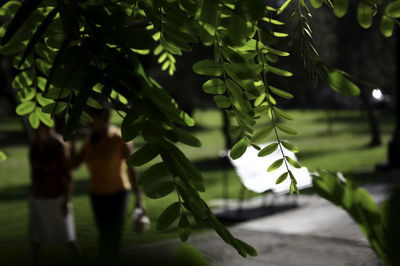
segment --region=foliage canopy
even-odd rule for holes
[[[231,158],[239,158],[250,145],[260,150],[259,156],[266,156],[279,148],[283,157],[273,163],[267,171],[273,171],[283,165],[288,170],[275,182],[279,183],[289,177],[291,181],[290,192],[298,192],[295,179],[288,166],[300,167],[299,163],[284,154],[282,147],[294,152],[300,151],[295,145],[280,139],[281,134],[297,135],[296,131],[282,122],[293,118],[278,106],[280,98],[292,99],[294,95],[285,88],[278,88],[269,82],[271,75],[287,78],[293,76],[291,72],[280,67],[279,58],[289,56],[288,52],[280,50],[281,44],[287,44],[296,33],[300,36],[301,43],[297,44],[301,49],[304,62],[314,80],[326,80],[333,89],[343,94],[353,96],[359,94],[359,89],[348,74],[326,65],[319,59],[312,38],[310,5],[318,9],[323,3],[333,8],[334,15],[341,17],[347,12],[348,0],[286,0],[280,7],[275,1],[267,4],[262,0],[124,0],[118,1],[96,0],[12,0],[0,2],[0,14],[4,22],[0,29],[1,44],[0,54],[13,56],[13,66],[18,72],[12,83],[20,103],[15,110],[18,115],[27,115],[32,128],[37,128],[40,122],[53,127],[52,115],[61,114],[65,117],[64,139],[70,139],[80,121],[90,122],[93,118],[85,111],[87,107],[104,108],[95,95],[101,94],[123,118],[121,129],[124,141],[131,141],[141,133],[147,144],[130,156],[127,163],[135,167],[150,162],[157,156],[162,157],[162,162],[152,165],[138,180],[150,198],[160,198],[171,193],[176,193],[177,201],[166,208],[158,220],[157,228],[161,230],[166,228],[178,219],[181,239],[186,240],[190,233],[190,224],[187,215],[187,210],[199,221],[207,221],[226,242],[231,245],[243,256],[257,254],[253,248],[232,236],[226,228],[221,225],[199,194],[204,188],[201,174],[175,143],[180,142],[190,146],[201,147],[200,141],[186,131],[184,127],[192,127],[196,123],[190,116],[181,110],[174,100],[158,83],[147,74],[137,56],[152,53],[158,58],[161,68],[173,76],[175,69],[175,57],[192,50],[191,44],[199,42],[205,46],[213,46],[214,53],[193,65],[193,72],[211,77],[201,86],[204,92],[212,95],[216,105],[230,114],[236,122],[230,132],[241,137],[231,150]],[[357,12],[357,19],[362,27],[367,28],[371,26],[373,16],[381,14],[381,30],[384,36],[392,36],[394,24],[400,16],[400,1],[391,2],[382,11],[378,8],[380,0],[359,1]],[[261,130],[254,130],[257,119],[263,116],[269,116],[271,123]],[[272,134],[275,139],[274,143],[262,149],[256,145]],[[290,4],[294,6],[289,21],[282,21],[282,14]],[[289,23],[296,25],[296,32],[286,32]]]

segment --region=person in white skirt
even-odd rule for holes
[[[35,266],[39,263],[42,244],[48,244],[65,243],[77,257],[80,253],[80,249],[76,239],[74,219],[72,205],[69,199],[72,189],[72,176],[70,168],[70,154],[68,146],[62,139],[60,135],[56,133],[54,129],[41,124],[34,132],[35,138],[30,148],[29,158],[31,169],[31,184],[28,202],[29,210],[29,214],[28,237],[32,244],[33,262]]]

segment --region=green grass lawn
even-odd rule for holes
[[[376,164],[384,162],[386,158],[386,147],[393,129],[393,117],[386,113],[380,113],[379,118],[384,145],[372,149],[366,147],[370,139],[365,114],[359,111],[338,111],[332,114],[334,118],[330,133],[328,130],[327,115],[325,111],[308,110],[310,111],[290,111],[295,120],[289,124],[299,132],[299,136],[291,137],[282,135],[282,139],[289,139],[302,150],[298,155],[301,163],[311,169],[322,168],[334,171],[340,171],[360,184],[375,178],[379,178],[379,174],[371,174]],[[5,143],[0,148],[8,157],[7,161],[0,163],[0,265],[29,265],[31,257],[27,238],[27,197],[29,181],[29,167],[27,157],[27,149],[25,137],[21,133],[22,127],[17,119],[0,119],[0,143]],[[238,199],[240,187],[240,182],[233,169],[223,170],[218,163],[218,154],[223,148],[224,143],[221,131],[221,116],[218,111],[210,110],[197,111],[194,116],[200,129],[193,132],[202,142],[202,148],[181,147],[185,154],[197,164],[204,175],[206,190],[201,196],[207,200],[222,198],[222,182],[224,174],[229,177],[229,196]],[[96,233],[88,195],[88,173],[84,166],[75,171],[75,191],[73,199],[78,240],[88,261],[93,261],[96,255]],[[134,233],[129,222],[129,217],[132,212],[133,196],[130,201],[123,240],[124,247],[153,242],[177,236],[176,226],[164,232],[158,232],[154,230],[156,219],[165,207],[176,200],[176,195],[172,194],[160,200],[145,199],[153,229],[140,235]],[[71,262],[70,253],[62,246],[45,247],[43,258],[47,265],[66,265]],[[121,120],[114,114],[111,121],[118,125]],[[139,138],[134,144],[137,148],[143,145],[143,141]],[[201,232],[208,229],[195,228],[194,232]],[[148,165],[138,168],[139,172],[143,172]],[[260,128],[266,120],[259,122]],[[247,193],[255,197],[256,193]],[[273,141],[271,137],[267,141]]]

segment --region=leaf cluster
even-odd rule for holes
[[[162,161],[149,167],[138,180],[149,198],[160,198],[175,192],[177,198],[176,202],[167,207],[158,219],[157,228],[163,231],[177,220],[181,239],[186,240],[190,233],[189,214],[201,223],[206,222],[211,225],[224,241],[231,245],[243,256],[256,255],[256,250],[235,237],[218,221],[200,195],[204,188],[201,173],[177,146],[177,142],[194,147],[201,147],[201,142],[185,129],[194,126],[194,120],[178,106],[174,99],[153,79],[147,74],[138,56],[153,53],[163,69],[173,75],[175,71],[175,58],[186,52],[191,52],[193,42],[214,48],[214,54],[194,64],[193,72],[210,77],[202,86],[204,92],[213,96],[216,106],[229,114],[235,121],[231,131],[239,140],[232,148],[230,155],[234,160],[243,155],[249,144],[259,150],[259,156],[265,156],[279,149],[282,157],[270,165],[268,171],[273,171],[283,165],[288,170],[276,180],[277,184],[291,178],[290,192],[298,191],[295,178],[289,169],[289,165],[299,168],[300,164],[285,154],[284,148],[295,153],[300,150],[292,143],[281,140],[280,134],[298,135],[296,131],[286,124],[292,117],[278,106],[280,98],[292,99],[294,95],[285,88],[278,88],[270,82],[270,75],[291,79],[292,73],[280,67],[280,59],[290,55],[279,48],[279,42],[289,42],[285,26],[286,22],[281,21],[279,16],[293,0],[287,0],[279,9],[259,0],[123,0],[117,1],[95,0],[11,0],[0,2],[0,16],[5,22],[0,28],[1,45],[0,54],[13,56],[13,65],[18,72],[12,85],[17,91],[18,105],[15,111],[20,115],[28,115],[31,126],[36,129],[41,122],[49,126],[53,125],[52,115],[62,115],[65,120],[64,140],[70,140],[80,122],[92,122],[87,108],[103,108],[110,105],[124,118],[121,127],[122,138],[127,142],[134,140],[138,135],[142,135],[147,144],[130,156],[126,163],[135,167],[150,163],[157,157],[161,157]],[[360,91],[346,73],[325,65],[317,59],[318,55],[313,45],[309,20],[311,16],[306,2],[298,0],[299,23],[308,57],[319,67],[334,90],[347,95],[355,95]],[[388,21],[398,17],[397,5],[388,5],[385,15]],[[334,1],[335,14],[343,14],[346,0]],[[261,129],[256,129],[257,121],[264,116],[269,117],[269,123]],[[271,135],[275,138],[273,143],[262,149],[258,144]],[[321,4],[319,0],[314,0],[310,3],[316,7]]]
[[[397,248],[399,245],[399,239],[400,233],[398,229],[398,224],[396,224],[400,219],[397,210],[400,205],[400,196],[399,191],[393,193],[391,197],[379,207],[375,202],[367,190],[358,187],[350,181],[346,179],[339,172],[336,176],[324,170],[319,170],[313,176],[313,184],[318,194],[338,206],[344,209],[354,220],[359,226],[361,230],[367,237],[374,251],[383,261],[389,265],[397,265],[400,261]]]

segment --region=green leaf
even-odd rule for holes
[[[30,113],[29,117],[29,121],[31,126],[33,129],[37,129],[39,126],[39,122],[40,122],[38,117],[36,113],[35,112],[31,112],[33,113]]]
[[[269,71],[277,75],[288,77],[292,76],[293,74],[290,72],[286,70],[280,69],[267,64],[263,65],[265,66],[265,70],[268,71]]]
[[[330,68],[326,67],[325,66],[324,71],[326,75],[328,83],[333,90],[347,96],[355,96],[359,95],[360,91],[360,90],[357,85],[356,85],[345,77],[344,75],[337,70]]]
[[[178,225],[180,237],[181,241],[186,241],[188,238],[190,234],[191,228],[190,230],[190,225],[189,221],[184,213],[181,217]]]
[[[208,217],[208,221],[210,224],[215,230],[220,237],[227,243],[234,247],[241,256],[246,257],[246,251],[243,246],[239,244],[239,243],[226,228],[226,227],[221,224],[215,216],[211,212]]]
[[[294,176],[292,172],[292,171],[289,170],[288,172],[292,183],[295,185],[297,184],[297,181]]]
[[[91,83],[93,82],[96,75],[94,75],[96,74],[89,71],[85,73],[87,76],[79,89],[79,92],[73,103],[72,109],[68,120],[65,127],[64,134],[63,133],[64,140],[68,140],[71,138],[74,131],[79,122],[81,115],[82,112],[84,108],[89,97],[90,92],[93,85],[95,85]],[[92,78],[93,80],[89,80],[88,78]]]
[[[27,87],[31,86],[33,82],[33,76],[32,72],[28,71],[23,71],[17,75],[14,79],[12,83],[12,87],[14,88],[21,89],[28,89]]]
[[[259,153],[258,154],[259,157],[263,157],[268,155],[274,152],[278,147],[278,143],[272,143],[267,146],[261,149]]]
[[[271,53],[268,53],[265,55],[267,60],[268,61],[272,63],[277,63],[279,59],[280,58],[276,55]]]
[[[170,52],[175,55],[182,55],[182,53],[178,47],[164,38],[165,37],[161,37],[160,42],[164,49],[168,50]]]
[[[233,15],[229,18],[228,31],[228,37],[231,42],[232,42],[233,46],[242,46],[252,34],[254,25],[250,21],[246,20],[240,15],[233,13]]]
[[[382,34],[386,37],[391,37],[393,33],[394,25],[394,21],[389,17],[385,15],[383,15],[380,22],[380,29]]]
[[[242,88],[233,81],[231,79],[227,79],[227,87],[230,93],[230,97],[235,108],[241,112],[245,116],[246,116],[252,112],[252,107],[248,100],[245,96],[243,92]]]
[[[385,11],[386,15],[387,15],[394,18],[400,18],[400,1],[394,1],[392,2],[391,2],[386,6]]]
[[[322,6],[323,2],[323,0],[310,0],[311,5],[315,8],[317,9],[318,8]]]
[[[168,181],[166,182],[162,182],[146,183],[144,186],[144,191],[146,195],[150,198],[155,199],[163,197],[169,194],[174,190],[175,186],[176,185],[172,182]]]
[[[167,143],[168,150],[171,154],[175,160],[184,170],[191,179],[197,182],[202,182],[203,180],[201,173],[195,166],[185,155],[182,151],[173,144],[171,143]]]
[[[34,62],[34,64],[38,71],[42,73],[47,76],[49,73],[49,69],[50,71],[51,66],[49,63],[44,60],[40,58],[36,58]],[[46,81],[47,80],[43,78],[45,81],[44,85],[42,86],[41,87],[42,83],[39,87],[39,79],[42,77],[38,77],[38,85],[40,90],[44,91],[45,87]],[[25,59],[25,62],[23,66],[22,66],[23,68],[27,61]]]
[[[198,9],[199,11],[197,18],[199,20],[199,24],[205,29],[210,36],[214,36],[219,23],[220,13],[219,15],[218,8],[218,2],[217,2],[213,0],[203,0],[202,3],[201,8]]]
[[[189,52],[192,51],[191,46],[186,42],[191,41],[187,39],[185,33],[181,32],[176,32],[176,29],[172,28],[167,26],[168,27],[164,27],[165,34],[164,32],[163,38],[171,44],[172,44],[179,49],[183,51]],[[190,37],[191,37],[191,35],[187,35]]]
[[[156,157],[159,153],[159,151],[158,146],[154,143],[147,143],[147,144],[134,153],[127,159],[126,163],[131,166],[140,166],[150,161]]]
[[[286,0],[283,4],[279,9],[277,13],[277,15],[278,15],[284,11],[291,2],[293,0]]]
[[[38,103],[42,106],[44,106],[54,102],[53,100],[49,99],[43,97],[41,93],[36,93],[36,99]]]
[[[283,182],[287,179],[288,176],[288,172],[284,172],[286,173],[281,174],[276,181],[276,184],[279,184]]]
[[[7,158],[6,154],[0,150],[0,160],[1,160],[5,161]]]
[[[42,123],[49,127],[53,127],[54,126],[54,122],[51,118],[50,114],[43,113],[41,109],[37,107],[36,106],[35,112],[38,117]]]
[[[230,153],[230,157],[234,160],[235,160],[241,157],[245,152],[247,148],[247,142],[245,138],[243,138],[237,142],[232,148]]]
[[[82,111],[82,112],[80,116],[80,120],[87,123],[93,123],[94,121],[94,120],[86,111]]]
[[[24,102],[33,100],[36,94],[36,90],[32,87],[26,87],[28,88],[20,89],[18,91],[16,97],[20,102]]]
[[[286,159],[288,163],[292,165],[293,167],[297,168],[301,168],[301,165],[296,161],[288,156],[285,156]]]
[[[286,23],[277,20],[266,17],[264,17],[263,20],[269,23],[276,25],[283,25]]]
[[[21,116],[30,113],[34,110],[36,105],[35,102],[29,101],[27,101],[20,104],[16,107],[16,113]]]
[[[271,32],[273,36],[280,38],[290,36],[286,33],[278,32]]]
[[[277,160],[270,165],[267,171],[270,172],[271,172],[277,169],[282,165],[283,161],[283,159],[279,159]]]
[[[48,104],[43,107],[42,110],[44,113],[51,114],[57,114],[62,112],[67,108],[68,104],[67,102],[55,102]]]
[[[339,17],[339,18],[344,16],[347,12],[349,0],[334,0],[334,4],[333,11],[336,16]]]
[[[261,20],[266,14],[265,2],[262,0],[250,0],[246,1],[239,1],[235,3],[235,10],[237,10],[237,13],[241,15],[245,18],[249,20],[256,21]]]
[[[276,125],[278,129],[279,129],[283,132],[291,135],[298,135],[297,131],[296,131],[293,129],[283,125],[279,124]]]
[[[195,195],[192,190],[191,188],[191,190],[186,187],[183,186],[178,184],[177,188],[179,195],[183,198],[184,202],[183,204],[185,208],[189,210],[195,217],[203,220],[207,218],[207,216],[206,212],[207,208],[204,204],[204,202],[200,199],[198,199],[199,197],[197,193]]]
[[[299,189],[298,189],[297,185],[292,183],[295,191],[297,195],[300,195]]]
[[[261,141],[267,137],[268,137],[271,132],[272,132],[273,126],[274,125],[270,125],[265,127],[252,136],[251,141],[253,142],[257,142]]]
[[[171,132],[175,133],[179,141],[187,145],[194,147],[201,147],[201,143],[199,139],[194,136],[186,131],[177,127],[173,127],[173,131]]]
[[[15,33],[36,9],[39,5],[41,2],[41,0],[25,0],[22,4],[17,13],[13,16],[12,20],[7,29],[5,34],[2,39],[1,44],[2,45],[3,45],[7,44],[10,39],[12,38]]]
[[[244,80],[241,80],[239,83],[240,86],[244,89],[248,99],[252,100],[260,96],[262,92],[260,92],[255,85],[253,79],[248,79]]]
[[[137,183],[139,185],[157,182],[157,180],[164,180],[164,176],[165,178],[169,173],[168,169],[163,162],[162,162],[155,164],[150,167],[139,176]]]
[[[289,192],[291,196],[293,193],[293,188],[294,190],[293,185],[293,183],[291,183],[289,188]]]
[[[258,253],[256,249],[248,244],[237,238],[236,239],[236,240],[245,251],[248,255],[253,256],[253,257],[258,256]]]
[[[263,49],[265,49],[265,51],[269,52],[278,56],[288,56],[291,55],[287,52],[279,50],[273,48],[268,46],[264,46]]]
[[[103,109],[103,107],[99,102],[94,99],[90,97],[89,97],[86,104],[91,107],[97,109]]]
[[[227,108],[231,106],[231,102],[229,98],[223,95],[217,95],[213,97],[214,102],[217,104],[218,108]]]
[[[273,93],[278,96],[282,97],[283,98],[292,99],[294,96],[293,95],[289,93],[272,86],[268,86],[268,87],[271,91]]]
[[[358,4],[357,13],[357,19],[361,27],[362,26],[364,28],[368,28],[372,25],[373,15],[373,8],[369,5],[365,3],[361,2]]]
[[[26,48],[25,49],[21,59],[18,66],[19,67],[23,64],[26,58],[32,51],[35,45],[40,39],[50,24],[57,13],[58,12],[58,8],[56,7],[49,13],[39,26],[33,35],[30,39]]]
[[[3,55],[11,55],[22,52],[25,48],[25,44],[22,42],[15,42],[11,41],[6,45],[2,47],[0,47],[0,54]]]
[[[57,55],[57,57],[53,60],[55,65],[57,60],[58,65],[53,74],[51,81],[53,85],[62,89],[68,88],[71,89],[77,89],[81,87],[85,81],[93,79],[90,74],[94,75],[96,73],[88,73],[89,69],[89,63],[91,59],[86,48],[82,46],[72,46],[63,51],[60,57],[58,55],[61,51]],[[86,91],[91,90],[92,86],[89,88],[85,88]]]
[[[270,114],[270,108],[269,108],[267,103],[265,101],[263,104],[258,106],[254,108],[255,115],[258,116],[263,116],[267,113]]]
[[[214,94],[224,94],[226,90],[225,82],[223,80],[216,78],[214,78],[209,80],[202,85],[203,90],[205,93]]]
[[[0,11],[1,11],[0,15],[3,16],[4,16],[10,13],[16,13],[21,5],[20,1],[14,0],[9,1],[5,0],[1,0],[0,3]],[[3,33],[4,35],[4,32]]]
[[[257,74],[262,70],[262,66],[259,70],[257,65],[253,64],[239,63],[235,63],[233,64],[229,63],[225,63],[224,66],[227,74],[234,80],[239,84],[241,84],[242,80],[252,79],[253,80],[255,79]]]
[[[96,83],[96,85],[94,85],[92,89],[93,91],[98,93],[102,93],[102,91],[104,87],[104,85],[100,83]]]
[[[288,120],[293,120],[293,118],[287,113],[281,109],[277,108],[276,106],[272,106],[272,107],[275,112],[276,113],[283,118],[284,118]]]
[[[177,218],[180,212],[180,204],[179,202],[175,202],[167,207],[162,213],[158,219],[156,225],[156,229],[161,231],[167,229]]]
[[[121,132],[122,138],[124,142],[128,142],[134,139],[139,133],[141,129],[141,125],[145,120],[144,116],[138,117],[133,111],[129,112],[128,113],[123,120],[121,126]]]
[[[221,65],[214,61],[209,59],[207,59],[199,61],[193,65],[193,69],[195,73],[202,75],[216,76],[220,76],[222,73],[222,69]]]
[[[299,148],[292,144],[286,141],[281,141],[280,143],[288,150],[294,153],[298,153],[299,152]]]

